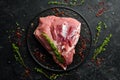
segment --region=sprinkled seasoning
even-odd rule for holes
[[[33,53],[38,61],[46,62],[45,61],[45,55],[44,55],[40,52],[38,48],[35,48],[34,51],[34,53]]]
[[[103,42],[99,47],[95,49],[93,57],[94,61],[95,60],[97,56],[101,53],[106,50],[105,47],[106,46],[107,46],[110,41],[110,39],[112,36],[112,34],[109,34],[109,36],[105,38]]]
[[[105,11],[106,10],[103,6],[103,8],[99,9],[97,13],[96,12],[96,17],[98,17],[102,15]]]
[[[85,57],[85,54],[84,56],[83,52],[86,48],[86,40],[81,37],[80,38],[81,42],[81,46],[79,50],[79,54],[81,58],[81,61],[83,61]]]

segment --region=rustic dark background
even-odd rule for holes
[[[70,7],[75,10],[82,14],[86,19],[88,22],[89,23],[92,34],[93,39],[95,35],[95,28],[97,24],[99,21],[103,21],[107,24],[108,28],[107,29],[102,31],[98,45],[99,46],[100,44],[106,36],[110,33],[114,34],[113,35],[109,44],[107,47],[105,52],[100,55],[102,56],[99,56],[104,58],[104,61],[98,66],[95,65],[97,64],[92,63],[91,60],[90,60],[93,55],[94,47],[93,45],[89,56],[87,60],[78,68],[72,71],[68,72],[68,75],[65,75],[57,78],[57,80],[120,80],[120,54],[120,13],[120,0],[85,0],[85,2],[83,5],[79,6],[68,6],[66,7]],[[28,80],[31,78],[27,77],[22,77],[24,69],[24,68],[17,63],[16,62],[14,58],[13,52],[11,48],[11,44],[9,40],[9,37],[11,33],[12,35],[12,30],[14,30],[16,26],[16,22],[20,23],[20,27],[25,29],[24,36],[25,36],[28,26],[28,25],[33,18],[40,12],[50,7],[57,6],[55,5],[49,5],[47,4],[48,0],[0,0],[0,80]],[[34,61],[30,55],[26,47],[24,45],[22,49],[21,47],[21,53],[22,53],[25,60],[25,62],[31,69],[36,66],[38,66]],[[31,71],[30,75],[32,80],[47,80],[47,79],[44,75]],[[107,7],[107,9],[101,16],[97,17],[95,15],[100,8],[104,6]],[[103,4],[99,5],[99,1],[100,2],[103,1],[104,1],[104,5]],[[47,74],[51,73],[52,72],[48,72]]]

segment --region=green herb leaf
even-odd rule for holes
[[[51,78],[44,72],[42,72],[44,71],[40,68],[35,67],[34,69],[38,72],[42,74],[49,79]]]
[[[82,4],[80,5],[84,4],[85,0],[81,0],[80,4]]]
[[[41,68],[34,67],[36,68],[33,69],[40,73],[44,75],[46,77],[51,80],[56,80],[58,78],[56,77],[62,76],[62,74],[58,75],[60,74],[52,74],[51,76],[47,75]]]
[[[98,55],[104,51],[106,50],[105,47],[106,46],[107,46],[110,41],[110,39],[112,36],[112,34],[109,34],[109,36],[105,38],[103,42],[99,47],[95,49],[93,57],[93,59],[96,59],[97,55]]]
[[[54,74],[50,76],[50,80],[55,80],[60,76],[61,76],[63,75]]]
[[[60,63],[63,63],[64,61],[63,57],[62,57],[57,48],[47,35],[48,34],[42,33],[42,35],[47,41],[51,47],[53,51],[54,52],[57,59]]]
[[[60,5],[73,6],[83,5],[85,1],[86,0],[69,0],[69,2],[63,1],[65,0],[60,1],[50,0],[52,1],[48,1],[48,4]]]
[[[104,22],[100,21],[100,23],[99,21],[96,27],[97,32],[94,40],[94,42],[95,46],[98,41],[99,39],[99,37],[103,26],[105,30],[107,27],[107,26]]]
[[[19,47],[17,47],[13,42],[12,45],[13,50],[15,53],[14,58],[15,56],[16,61],[17,61],[22,65],[25,67],[27,66],[25,64],[19,51]]]

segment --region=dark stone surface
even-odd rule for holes
[[[88,58],[85,63],[84,63],[78,68],[74,70],[69,72],[68,75],[65,75],[61,77],[58,77],[57,80],[120,80],[120,55],[120,36],[119,38],[120,30],[120,5],[120,1],[118,0],[91,0],[85,0],[85,4],[81,6],[77,6],[73,7],[73,6],[70,7],[82,14],[86,19],[89,23],[93,38],[94,38],[95,34],[95,28],[98,22],[100,21],[104,21],[107,25],[108,26],[107,30],[103,30],[100,37],[98,45],[99,46],[100,44],[106,36],[110,33],[114,34],[113,35],[109,45],[107,46],[106,51],[101,54],[102,57],[105,58],[105,59],[100,66],[97,66],[93,63],[90,60],[93,55],[94,46],[92,46],[92,49]],[[44,75],[40,74],[37,73],[32,70],[30,74],[32,78],[26,77],[27,78],[21,77],[24,73],[24,68],[21,66],[15,61],[13,52],[11,47],[11,43],[9,41],[8,36],[13,32],[8,32],[15,29],[16,25],[15,23],[18,22],[20,25],[20,27],[25,29],[26,31],[29,23],[36,15],[37,14],[43,10],[47,9],[47,8],[55,6],[56,5],[48,5],[47,2],[49,0],[0,0],[0,80],[31,80],[29,79],[36,80],[47,80]],[[36,66],[38,66],[34,61],[30,55],[26,47],[25,46],[21,48],[21,52],[25,61],[26,64],[32,69]],[[99,8],[103,6],[98,6],[99,2],[98,4],[99,1],[104,1],[108,8],[100,17],[96,17],[95,15]],[[45,71],[49,74],[53,73],[51,72]],[[22,33],[25,35],[26,33],[27,32]],[[71,6],[66,6],[69,7]]]

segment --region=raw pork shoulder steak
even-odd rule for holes
[[[75,19],[72,18],[51,16],[46,16],[48,17],[43,17],[39,18],[39,24],[35,31],[34,32],[35,37],[38,39],[38,40],[46,49],[53,57],[54,61],[58,64],[65,70],[66,70],[67,66],[71,64],[73,60],[73,56],[75,53],[75,47],[79,39],[80,35],[81,23]]]

